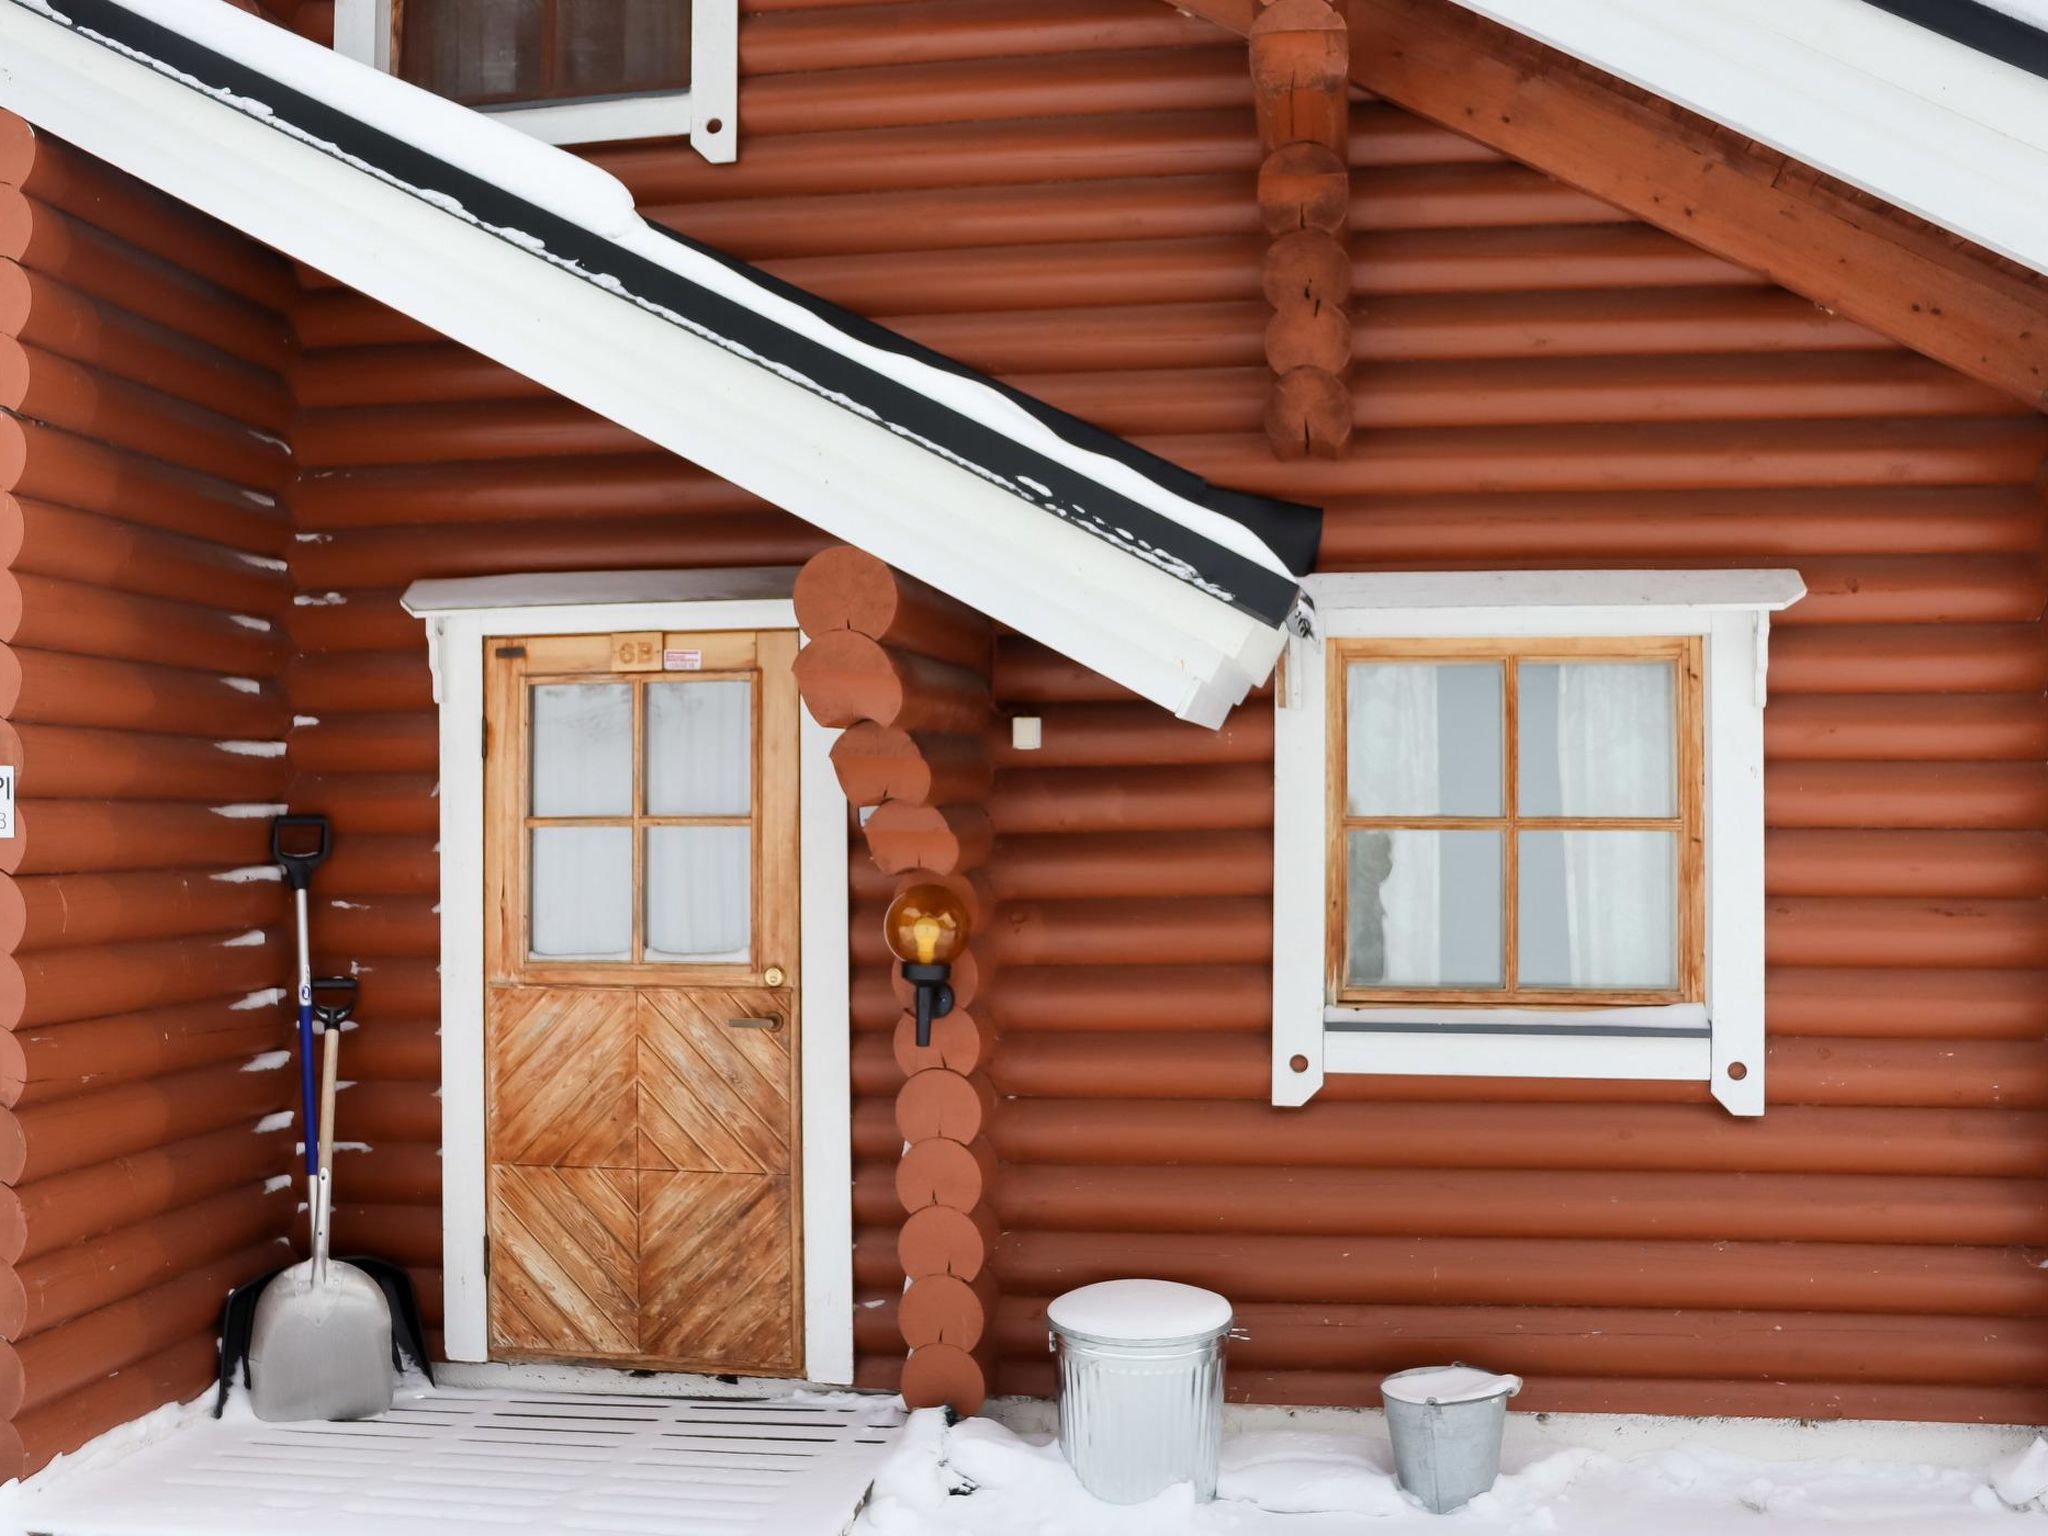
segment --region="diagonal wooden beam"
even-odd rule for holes
[[[1993,254],[1694,114],[1445,0],[1346,0],[1353,84],[1567,182],[1703,249],[1765,274],[1785,287],[2038,408],[2048,405],[2048,283]],[[1238,33],[1249,32],[1257,0],[1168,0],[1180,9]]]
[[[2030,275],[1930,224],[1873,200],[1806,167],[1445,0],[1347,0],[1353,81],[1385,100],[1450,127],[1729,260],[1759,271],[1797,293],[2035,406],[2048,405],[2048,291]]]

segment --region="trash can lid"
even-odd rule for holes
[[[1519,1392],[1523,1381],[1514,1375],[1498,1375],[1467,1366],[1454,1364],[1446,1367],[1423,1367],[1397,1373],[1382,1380],[1383,1397],[1412,1404],[1469,1402],[1504,1395],[1511,1396]]]
[[[1228,1326],[1232,1317],[1229,1301],[1218,1293],[1190,1285],[1150,1279],[1130,1279],[1095,1283],[1063,1294],[1047,1306],[1048,1321],[1061,1331],[1120,1341],[1145,1341],[1211,1334]]]

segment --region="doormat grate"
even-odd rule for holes
[[[44,1490],[26,1491],[18,1510],[30,1532],[50,1536],[465,1536],[520,1530],[628,1536],[838,1536],[851,1523],[905,1416],[893,1399],[695,1399],[443,1389],[424,1392],[376,1419],[346,1423],[268,1424],[249,1418],[198,1421],[116,1462],[80,1470]]]

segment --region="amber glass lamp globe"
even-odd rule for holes
[[[885,933],[889,947],[898,960],[910,965],[947,965],[957,958],[968,940],[968,915],[962,900],[946,886],[930,883],[910,887],[894,898],[885,917]]]

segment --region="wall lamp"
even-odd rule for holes
[[[916,1046],[930,1046],[932,1020],[950,1014],[955,1000],[949,982],[951,964],[965,947],[969,936],[968,912],[960,898],[944,884],[928,883],[909,887],[894,898],[885,916],[885,935],[889,948],[901,964],[901,974],[915,991]]]

